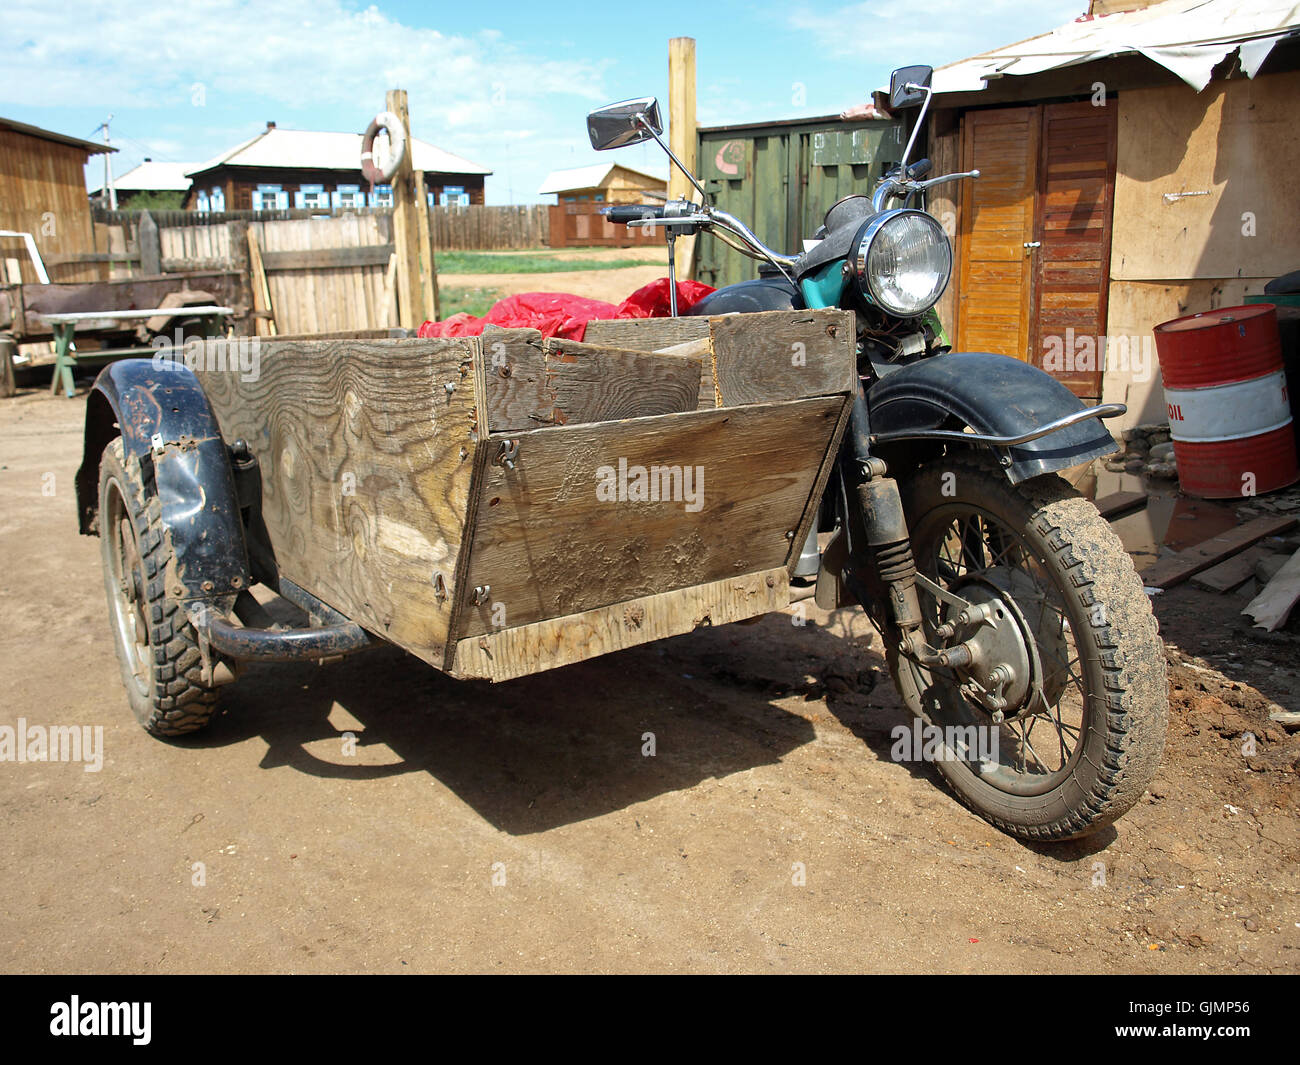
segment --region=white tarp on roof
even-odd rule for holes
[[[305,131],[271,128],[228,151],[188,171],[192,175],[222,164],[240,166],[342,170],[359,170],[362,136],[354,133]],[[491,174],[491,170],[420,140],[413,139],[412,168],[430,173]]]
[[[934,73],[933,86],[936,94],[983,90],[988,78],[1027,75],[1124,54],[1139,53],[1173,72],[1198,92],[1208,84],[1213,68],[1236,49],[1244,72],[1252,78],[1278,40],[1300,32],[1300,4],[1292,0],[1167,0],[1142,10],[1082,17],[1051,32],[939,68]]]

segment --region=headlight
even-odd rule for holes
[[[948,284],[952,268],[951,245],[940,224],[927,213],[912,209],[900,209],[882,213],[865,224],[857,237],[853,262],[859,284],[869,300],[893,315],[907,318],[921,314],[936,303]]]

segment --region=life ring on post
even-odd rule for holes
[[[364,178],[373,185],[389,183],[401,164],[406,150],[406,133],[400,118],[394,113],[385,111],[375,116],[364,133],[361,154],[361,167]],[[375,163],[373,151],[376,138],[381,130],[387,131],[391,147],[387,164],[383,169]]]

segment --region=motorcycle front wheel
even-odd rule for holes
[[[1053,841],[1085,836],[1115,821],[1141,797],[1163,755],[1168,710],[1165,656],[1151,608],[1127,551],[1093,505],[1055,474],[1012,485],[995,465],[973,456],[950,456],[903,478],[900,485],[918,572],[932,583],[918,582],[927,642],[938,648],[964,639],[977,648],[976,663],[964,669],[927,668],[899,653],[897,640],[887,640],[889,667],[919,734],[935,734],[936,766],[962,803],[1002,830],[1026,840]],[[962,604],[973,604],[982,612],[976,621],[961,623]]]

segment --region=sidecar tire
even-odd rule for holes
[[[104,580],[114,641],[128,701],[139,724],[154,737],[175,737],[207,727],[218,709],[218,691],[201,683],[202,661],[196,633],[180,603],[166,594],[165,578],[172,551],[162,529],[160,501],[141,482],[138,463],[126,459],[120,437],[110,442],[103,452],[99,490],[99,521]]]

